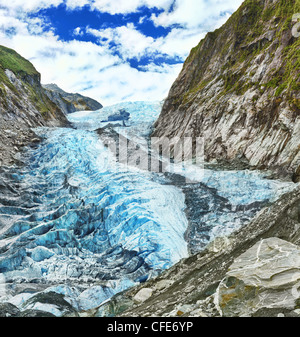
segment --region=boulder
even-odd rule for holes
[[[146,301],[147,300],[152,296],[153,290],[149,288],[143,288],[135,295],[133,299],[135,303],[136,302],[141,303]]]
[[[216,300],[221,316],[256,316],[258,312],[262,317],[267,313],[273,312],[277,315],[283,312],[292,312],[297,309],[300,303],[300,271],[300,247],[278,238],[269,238],[260,241],[236,259],[229,269],[225,277],[221,282],[216,293]]]
[[[169,287],[174,284],[175,281],[171,280],[166,280],[164,279],[160,281],[155,285],[155,289],[158,290],[162,290]]]
[[[1,303],[0,306],[0,317],[18,317],[20,313],[19,309],[17,307],[10,303]]]

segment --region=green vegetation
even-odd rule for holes
[[[294,43],[290,45],[285,49],[284,54],[284,67],[285,71],[281,76],[281,80],[278,84],[278,95],[279,94],[286,88],[289,92],[296,91],[300,91],[300,38],[294,40]],[[280,88],[284,89],[279,91]],[[280,77],[279,73],[277,76]]]
[[[236,43],[239,44],[249,42],[262,34],[264,26],[260,24],[260,20],[262,15],[263,9],[257,0],[246,0],[242,5],[239,10],[232,15],[228,22],[233,28],[235,32],[236,36]],[[251,26],[251,31],[249,35],[249,29]]]
[[[26,88],[30,99],[32,103],[37,109],[41,114],[45,120],[49,119],[51,113],[54,114],[59,110],[55,103],[50,100],[46,94],[41,90],[37,90],[37,88],[33,88],[30,84],[25,83],[24,84]]]
[[[48,98],[40,87],[39,81],[40,79],[40,75],[31,63],[13,50],[5,47],[0,45],[0,98],[5,107],[7,94],[5,87],[7,87],[18,96],[20,95],[16,87],[12,84],[8,78],[5,73],[5,69],[9,69],[11,71],[22,81],[24,89],[28,92],[28,96],[32,103],[41,114],[44,118],[46,120],[50,118],[51,114],[55,114],[58,110],[58,107]],[[29,78],[34,81],[33,83],[29,83]],[[19,104],[16,100],[15,105]]]
[[[24,77],[29,76],[40,78],[40,74],[36,70],[32,64],[17,53],[13,50],[0,45],[0,82],[2,90],[1,96],[3,97],[5,90],[3,84],[15,93],[17,94],[17,91],[14,85],[10,82],[5,73],[5,68],[10,70],[22,78],[26,78]]]
[[[183,100],[183,101],[187,101],[189,98],[189,96],[192,96],[196,94],[206,86],[210,81],[208,80],[204,80],[201,82],[196,86],[184,95]]]
[[[299,100],[294,98],[294,93],[300,89],[300,38],[293,38],[282,54],[284,58],[281,69],[273,73],[272,77],[268,83],[252,83],[247,75],[247,71],[253,63],[253,59],[267,50],[274,56],[276,49],[274,42],[277,37],[278,45],[282,42],[286,35],[287,31],[292,29],[293,24],[292,19],[293,15],[300,12],[300,0],[279,0],[274,3],[270,2],[268,7],[264,8],[258,0],[245,0],[239,9],[229,19],[221,28],[212,33],[207,34],[206,38],[201,41],[197,47],[193,48],[186,62],[185,66],[193,66],[195,69],[193,78],[190,82],[187,90],[178,101],[185,103],[189,102],[193,97],[207,85],[209,85],[209,81],[204,80],[204,75],[207,79],[207,68],[216,56],[220,64],[224,59],[224,64],[219,75],[218,80],[222,79],[224,83],[224,88],[222,95],[233,92],[239,95],[243,94],[251,87],[257,86],[258,90],[262,86],[267,89],[271,88],[275,89],[275,98],[284,94],[294,105],[299,106]],[[268,31],[273,32],[274,38],[270,41],[262,35]]]
[[[32,64],[13,50],[5,47],[4,46],[0,46],[0,67],[3,69],[8,69],[15,73],[17,76],[17,74],[23,77],[27,75],[34,76],[39,76],[39,74]]]
[[[2,93],[1,95],[3,98],[4,92],[6,96],[6,91],[4,85],[2,84],[4,84],[8,87],[13,91],[16,92],[16,89],[11,83],[7,77],[4,71],[5,70],[0,67],[0,82],[2,90],[1,89]]]
[[[243,68],[245,71],[253,58],[269,48],[272,42],[260,40],[259,37],[263,34],[263,30],[267,22],[274,20],[278,25],[276,36],[280,42],[283,33],[292,28],[292,16],[300,10],[300,0],[293,0],[289,1],[281,0],[274,4],[264,9],[260,5],[257,9],[257,1],[249,0],[244,2],[240,10],[245,10],[247,18],[248,24],[246,25],[241,24],[242,18],[240,12],[236,12],[232,19],[236,24],[235,28],[244,44],[245,42],[249,47],[243,50],[237,51],[237,59],[236,66],[244,62]],[[283,93],[285,89],[289,90],[296,87],[295,81],[299,76],[299,63],[292,60],[299,55],[299,40],[295,40],[293,44],[287,48],[293,52],[287,53],[282,68],[279,72],[274,74],[272,78],[269,82],[264,84],[266,88],[272,88],[276,89],[275,96],[279,96]],[[227,91],[234,91],[238,93],[244,93],[243,88],[244,84],[237,81],[235,85],[230,86],[226,86]]]

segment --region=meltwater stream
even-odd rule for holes
[[[20,310],[31,309],[47,311],[59,316],[63,314],[57,306],[30,300],[36,292],[55,292],[64,295],[66,300],[77,310],[87,310],[98,306],[113,295],[137,283],[142,282],[166,269],[188,255],[188,245],[185,238],[188,226],[185,198],[191,199],[191,195],[167,182],[164,175],[124,168],[115,163],[115,159],[93,130],[106,123],[101,121],[108,115],[117,111],[122,106],[118,105],[95,112],[82,112],[71,115],[70,119],[77,128],[58,129],[42,128],[35,131],[44,139],[38,146],[28,148],[24,154],[25,167],[19,168],[2,168],[0,178],[0,281],[6,285],[0,289],[0,302],[7,301],[17,306]],[[199,184],[192,187],[199,192],[192,194],[195,204],[205,208],[199,214],[199,222],[211,223],[209,229],[217,237],[216,227],[222,235],[235,230],[242,223],[228,209],[222,210],[214,205],[214,200],[227,200],[226,205],[243,205],[274,199],[291,185],[263,179],[258,173],[208,171],[203,181],[208,189],[204,191]],[[160,103],[138,102],[122,105],[132,116],[127,126],[129,131],[145,135],[160,112]],[[205,236],[198,232],[198,241]],[[208,196],[209,191],[214,191],[213,195]]]

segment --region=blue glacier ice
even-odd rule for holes
[[[101,254],[106,250],[118,246],[137,253],[136,258],[141,260],[153,269],[164,269],[186,255],[186,245],[183,238],[183,234],[187,226],[187,221],[184,215],[184,197],[181,191],[172,186],[164,186],[152,181],[151,176],[134,172],[122,171],[122,167],[110,166],[110,153],[101,143],[95,133],[86,131],[69,129],[40,129],[35,132],[46,138],[41,146],[30,154],[30,161],[27,168],[18,176],[18,182],[22,187],[22,191],[35,197],[36,203],[29,214],[19,206],[17,216],[10,205],[1,207],[2,211],[6,211],[15,221],[1,236],[9,246],[26,246],[27,256],[40,255],[37,259],[50,258],[43,250],[36,251],[36,247],[50,247],[57,254],[63,249],[79,252],[84,251],[84,257],[95,259],[96,254]],[[169,208],[170,216],[164,215]],[[1,259],[0,268],[5,268]]]
[[[63,295],[76,310],[87,310],[97,306],[115,294],[160,273],[188,255],[188,243],[185,235],[189,225],[187,217],[186,201],[189,195],[192,202],[194,197],[202,200],[197,209],[202,215],[196,218],[193,235],[195,249],[199,249],[217,236],[227,235],[241,226],[253,216],[257,210],[245,211],[245,219],[241,220],[241,213],[236,213],[236,208],[258,202],[272,201],[285,191],[291,188],[291,184],[265,179],[259,172],[241,171],[220,171],[206,170],[199,172],[192,167],[176,167],[175,172],[194,180],[193,194],[188,194],[182,186],[174,186],[165,175],[127,167],[117,162],[114,156],[101,140],[95,130],[109,124],[103,121],[123,108],[130,113],[130,118],[125,127],[115,124],[115,130],[123,134],[144,137],[148,135],[160,112],[161,102],[127,102],[92,112],[77,112],[67,116],[76,128],[39,128],[34,131],[44,140],[38,146],[27,148],[23,159],[26,165],[22,167],[1,168],[0,183],[0,274],[8,285],[39,284],[39,291],[52,291]],[[20,294],[11,286],[7,286],[5,295],[1,290],[0,298],[10,301],[21,309],[36,308],[58,314],[57,307],[31,302],[33,293]],[[201,212],[202,204],[206,211]]]
[[[152,102],[150,101],[142,102],[134,102],[120,103],[112,106],[106,107],[96,111],[89,111],[91,112],[82,111],[76,112],[68,116],[69,120],[80,129],[94,130],[100,127],[104,127],[109,124],[118,126],[117,125],[121,123],[119,121],[113,122],[109,122],[103,123],[102,121],[107,119],[109,115],[116,114],[120,109],[124,109],[130,113],[130,118],[128,122],[126,120],[126,125],[130,130],[131,133],[137,135],[147,135],[149,132],[151,127],[158,117],[160,113],[162,106],[162,102],[156,101]],[[115,127],[118,132],[122,132],[122,128]],[[125,130],[129,131],[128,129]]]

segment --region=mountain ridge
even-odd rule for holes
[[[42,85],[46,92],[46,93],[51,100],[58,105],[65,114],[83,110],[90,110],[92,111],[101,109],[103,106],[98,101],[86,96],[76,93],[68,93],[63,90],[55,84],[51,83],[52,84],[44,84]]]

